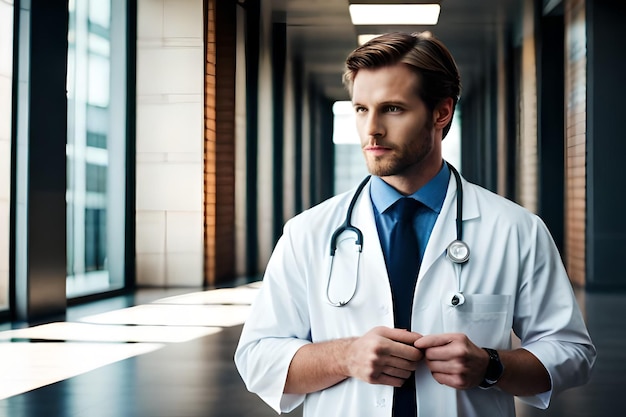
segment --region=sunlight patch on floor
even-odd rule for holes
[[[165,298],[150,303],[83,317],[76,322],[58,322],[0,332],[0,400],[67,379],[112,363],[159,349],[169,343],[180,343],[220,332],[223,328],[242,324],[249,314],[250,306],[260,286],[259,282],[236,287],[203,291]]]
[[[159,304],[194,304],[198,305],[209,304],[252,304],[253,301],[257,294],[258,288],[248,285],[235,288],[228,288],[197,292],[176,296],[168,297],[153,302]]]
[[[107,343],[103,344],[85,343],[0,343],[0,396],[0,400],[72,377],[121,360],[153,351],[164,346],[163,344],[144,343],[130,344],[115,344]]]
[[[136,343],[180,343],[219,332],[220,328],[213,327],[153,326],[133,326],[63,322],[57,322],[26,328],[0,332],[0,340],[23,339],[56,340],[70,341]]]
[[[220,305],[196,305],[146,304],[85,317],[79,320],[82,322],[114,324],[139,325],[184,326],[207,326],[228,327],[242,324],[247,316],[250,308],[246,305],[242,306]]]

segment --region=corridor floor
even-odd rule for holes
[[[243,321],[260,284],[252,283],[207,291],[180,290],[140,290],[135,294],[69,308],[63,320],[39,326],[0,325],[0,417],[220,417],[243,416],[261,417],[277,415],[254,395],[247,392],[236,371],[232,359]],[[585,386],[567,391],[556,398],[548,410],[542,411],[517,403],[517,417],[551,416],[556,417],[595,417],[620,415],[622,390],[626,377],[626,337],[621,319],[626,301],[626,294],[607,294],[585,293],[579,297],[591,334],[600,354],[591,382]],[[302,416],[301,408],[289,415]]]

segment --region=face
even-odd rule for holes
[[[393,185],[393,181],[416,182],[421,177],[433,177],[441,166],[441,134],[437,135],[433,125],[433,116],[417,93],[419,78],[404,63],[375,69],[363,69],[358,71],[353,83],[352,100],[356,115],[356,124],[369,173],[382,177]]]

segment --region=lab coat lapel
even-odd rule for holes
[[[451,173],[446,197],[440,213],[436,221],[424,254],[418,277],[418,284],[421,279],[441,256],[445,256],[446,250],[449,244],[457,238],[456,229],[456,195],[456,182],[453,174]],[[464,197],[462,216],[464,222],[480,216],[474,190],[470,187],[466,186],[468,183],[462,178]]]
[[[456,179],[451,175],[445,200],[440,213],[433,228],[419,272],[416,292],[423,288],[425,280],[436,278],[433,274],[427,275],[430,269],[445,253],[449,244],[457,238],[456,229]],[[418,414],[428,416],[458,416],[457,398],[456,391],[449,387],[442,386],[433,379],[428,368],[420,365],[416,371],[416,380],[418,403]],[[474,190],[462,179],[464,193],[462,214],[464,222],[479,217],[479,211]],[[430,310],[427,314],[439,314],[439,310]]]

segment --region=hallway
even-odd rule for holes
[[[232,417],[237,416],[268,417],[276,414],[254,395],[247,392],[235,369],[232,358],[241,329],[241,323],[258,287],[258,282],[229,288],[196,292],[189,290],[141,290],[133,296],[125,296],[69,308],[65,326],[37,327],[10,330],[8,323],[0,328],[0,394],[0,417],[38,417],[42,416],[69,417]],[[589,293],[578,295],[590,330],[599,353],[594,375],[588,385],[565,392],[556,399],[548,411],[535,410],[518,402],[518,417],[550,416],[555,417],[599,417],[616,415],[626,371],[626,336],[620,331],[621,307],[626,301],[626,294],[604,294]],[[123,353],[127,358],[111,362],[72,377],[63,378],[63,363],[53,363],[56,342],[82,349],[81,357],[64,355],[57,356],[73,363],[102,359],[118,348],[142,346],[145,353]],[[31,391],[8,396],[4,394],[25,381],[30,383]],[[36,388],[41,377],[46,372],[61,379],[57,382]],[[81,326],[96,326],[96,331],[91,333],[82,328],[72,334],[71,328]],[[26,346],[41,348],[37,357]],[[301,416],[301,409],[289,415]]]

